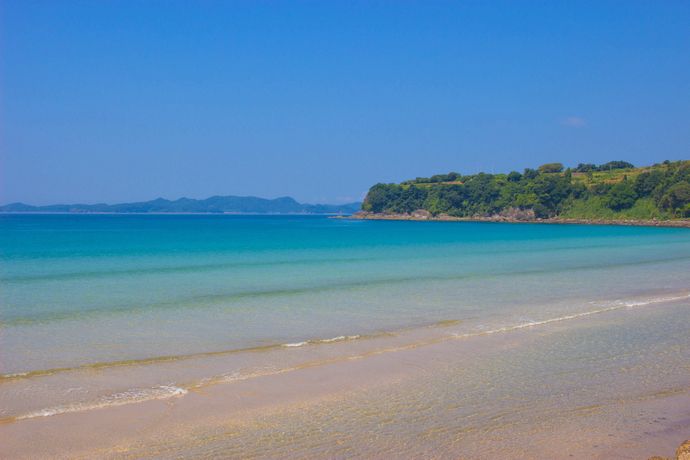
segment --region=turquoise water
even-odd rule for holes
[[[653,296],[690,288],[690,231],[682,229],[606,226],[358,221],[306,216],[92,215],[0,215],[0,374],[9,374],[109,362],[232,350],[350,336],[362,336],[456,320],[458,333],[486,330],[587,311],[640,295]]]

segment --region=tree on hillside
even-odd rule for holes
[[[535,206],[534,209],[538,217],[551,217],[558,214],[561,209],[561,205],[569,196],[571,192],[571,181],[564,177],[555,175],[539,175],[533,182],[531,186],[532,192],[536,195],[539,206]]]
[[[376,213],[380,213],[386,211],[389,204],[395,202],[400,197],[401,189],[397,184],[386,184],[380,183],[373,186],[369,191],[362,206],[362,210]]]
[[[660,207],[680,217],[690,217],[690,183],[684,182],[680,182],[670,187],[660,201]]]
[[[549,163],[539,166],[538,171],[541,173],[559,173],[563,171],[564,167],[562,163]]]
[[[588,164],[579,163],[577,167],[573,170],[576,172],[581,172],[583,173],[595,171],[597,170],[597,166],[595,164],[587,163]]]
[[[395,212],[410,213],[419,209],[423,208],[427,196],[427,192],[413,185],[402,191],[400,198],[400,202],[394,210]]]
[[[611,209],[618,211],[632,207],[634,205],[637,198],[637,194],[632,184],[627,180],[623,180],[611,188],[606,197],[605,204]]]
[[[628,162],[622,161],[611,161],[601,165],[597,169],[600,171],[608,171],[616,169],[625,169],[634,168],[634,165]]]
[[[655,170],[650,172],[643,172],[638,175],[635,181],[634,187],[637,194],[641,196],[645,196],[649,195],[662,183],[664,176],[662,172],[658,170]]]
[[[526,168],[523,173],[523,179],[527,180],[531,180],[536,178],[539,174],[538,171],[530,168]]]

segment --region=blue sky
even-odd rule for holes
[[[690,157],[690,1],[526,1],[386,2],[328,1],[300,2],[50,1],[4,0],[0,5],[0,203],[108,202],[230,194],[272,197],[289,195],[306,202],[342,202],[360,199],[370,185],[445,172],[510,171],[557,160],[567,164],[623,159],[639,164]]]

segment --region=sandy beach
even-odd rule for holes
[[[429,458],[577,458],[581,459],[644,458],[654,455],[670,455],[686,437],[690,414],[690,391],[687,368],[668,368],[669,350],[663,346],[642,352],[641,362],[655,361],[655,368],[617,365],[621,350],[599,358],[613,361],[574,379],[580,364],[566,361],[569,348],[583,338],[593,338],[621,329],[633,335],[648,325],[685,312],[685,299],[631,309],[620,309],[467,337],[452,336],[446,327],[419,330],[402,337],[376,339],[352,349],[352,342],[331,345],[342,349],[318,362],[313,358],[325,352],[311,349],[301,365],[261,376],[204,385],[165,399],[3,422],[0,426],[0,457],[4,458],[147,458],[187,456],[197,458],[229,457],[266,458],[290,448],[288,457]],[[548,353],[564,353],[560,369],[540,368],[538,351],[548,346]],[[667,327],[669,341],[685,331],[683,324]],[[479,397],[481,408],[471,402],[478,391],[491,397]],[[167,372],[154,366],[138,372]],[[93,378],[93,370],[77,378]]]

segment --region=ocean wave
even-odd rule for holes
[[[672,295],[636,300],[618,299],[601,308],[540,320],[531,320],[487,330],[462,333],[454,333],[402,345],[361,352],[356,354],[338,356],[318,361],[311,361],[289,367],[272,367],[234,371],[199,380],[196,384],[185,385],[169,384],[143,389],[134,389],[114,394],[89,402],[72,403],[38,410],[5,419],[5,421],[15,421],[111,407],[183,396],[190,390],[221,383],[231,383],[259,377],[266,377],[335,362],[360,359],[370,356],[410,349],[454,339],[463,339],[513,331],[581,318],[618,310],[641,307],[690,299],[690,292],[679,295]],[[324,339],[315,339],[298,342],[281,344],[280,347],[302,347],[308,345],[325,344],[360,339],[361,335],[343,335]],[[19,378],[30,373],[7,374],[3,377],[13,376]]]
[[[618,301],[625,307],[631,307],[644,306],[653,304],[677,301],[686,299],[690,299],[690,294],[685,295],[655,298],[643,301]]]
[[[57,415],[125,405],[143,402],[153,400],[157,400],[183,396],[189,392],[184,388],[172,385],[163,385],[161,386],[145,389],[134,389],[106,396],[91,402],[83,402],[61,405],[30,412],[19,416],[13,417],[13,420],[23,420],[41,417],[47,417]]]
[[[422,327],[431,328],[445,328],[461,324],[463,320],[453,319],[447,319],[434,322],[430,324],[402,328],[394,331],[388,331],[364,335],[343,335],[324,339],[318,338],[280,344],[272,344],[242,348],[194,353],[183,355],[172,355],[138,359],[84,364],[79,366],[28,371],[4,374],[0,374],[0,384],[4,381],[46,376],[66,372],[127,366],[152,364],[247,352],[269,351],[281,348],[298,348],[310,345],[336,343],[342,341],[395,335]],[[468,337],[476,335],[497,333],[577,318],[619,309],[637,307],[660,303],[690,299],[690,294],[685,293],[681,295],[671,295],[641,300],[631,300],[619,299],[609,302],[606,307],[545,320],[527,321],[490,330],[472,332],[461,334],[453,334],[454,337]],[[589,305],[601,305],[602,301],[590,301]]]
[[[455,337],[462,338],[500,333],[553,323],[570,320],[627,308],[631,308],[690,299],[690,293],[685,295],[666,297],[661,297],[640,301],[628,301],[618,300],[611,306],[593,310],[542,320],[528,321],[521,323],[484,331],[461,334],[454,334]]]
[[[329,343],[338,342],[349,340],[355,340],[360,338],[360,335],[350,335],[346,336],[342,335],[336,337],[324,339],[316,339],[298,342],[282,344],[283,347],[301,347],[306,345],[323,344]]]
[[[218,356],[249,352],[269,351],[278,349],[282,347],[300,347],[306,345],[313,345],[326,344],[369,337],[372,338],[380,334],[373,334],[371,335],[346,335],[323,339],[312,339],[300,342],[281,344],[271,344],[252,347],[241,348],[226,350],[192,353],[184,355],[170,355],[147,358],[105,362],[91,363],[70,367],[37,370],[4,374],[0,374],[0,384],[4,381],[14,380],[37,377],[44,377],[60,373],[91,370],[98,370],[110,368],[152,364],[187,360],[198,358]],[[389,335],[392,333],[383,333],[379,335]]]
[[[32,373],[30,372],[19,372],[15,373],[12,373],[0,375],[0,381],[3,379],[14,379],[28,376]]]

